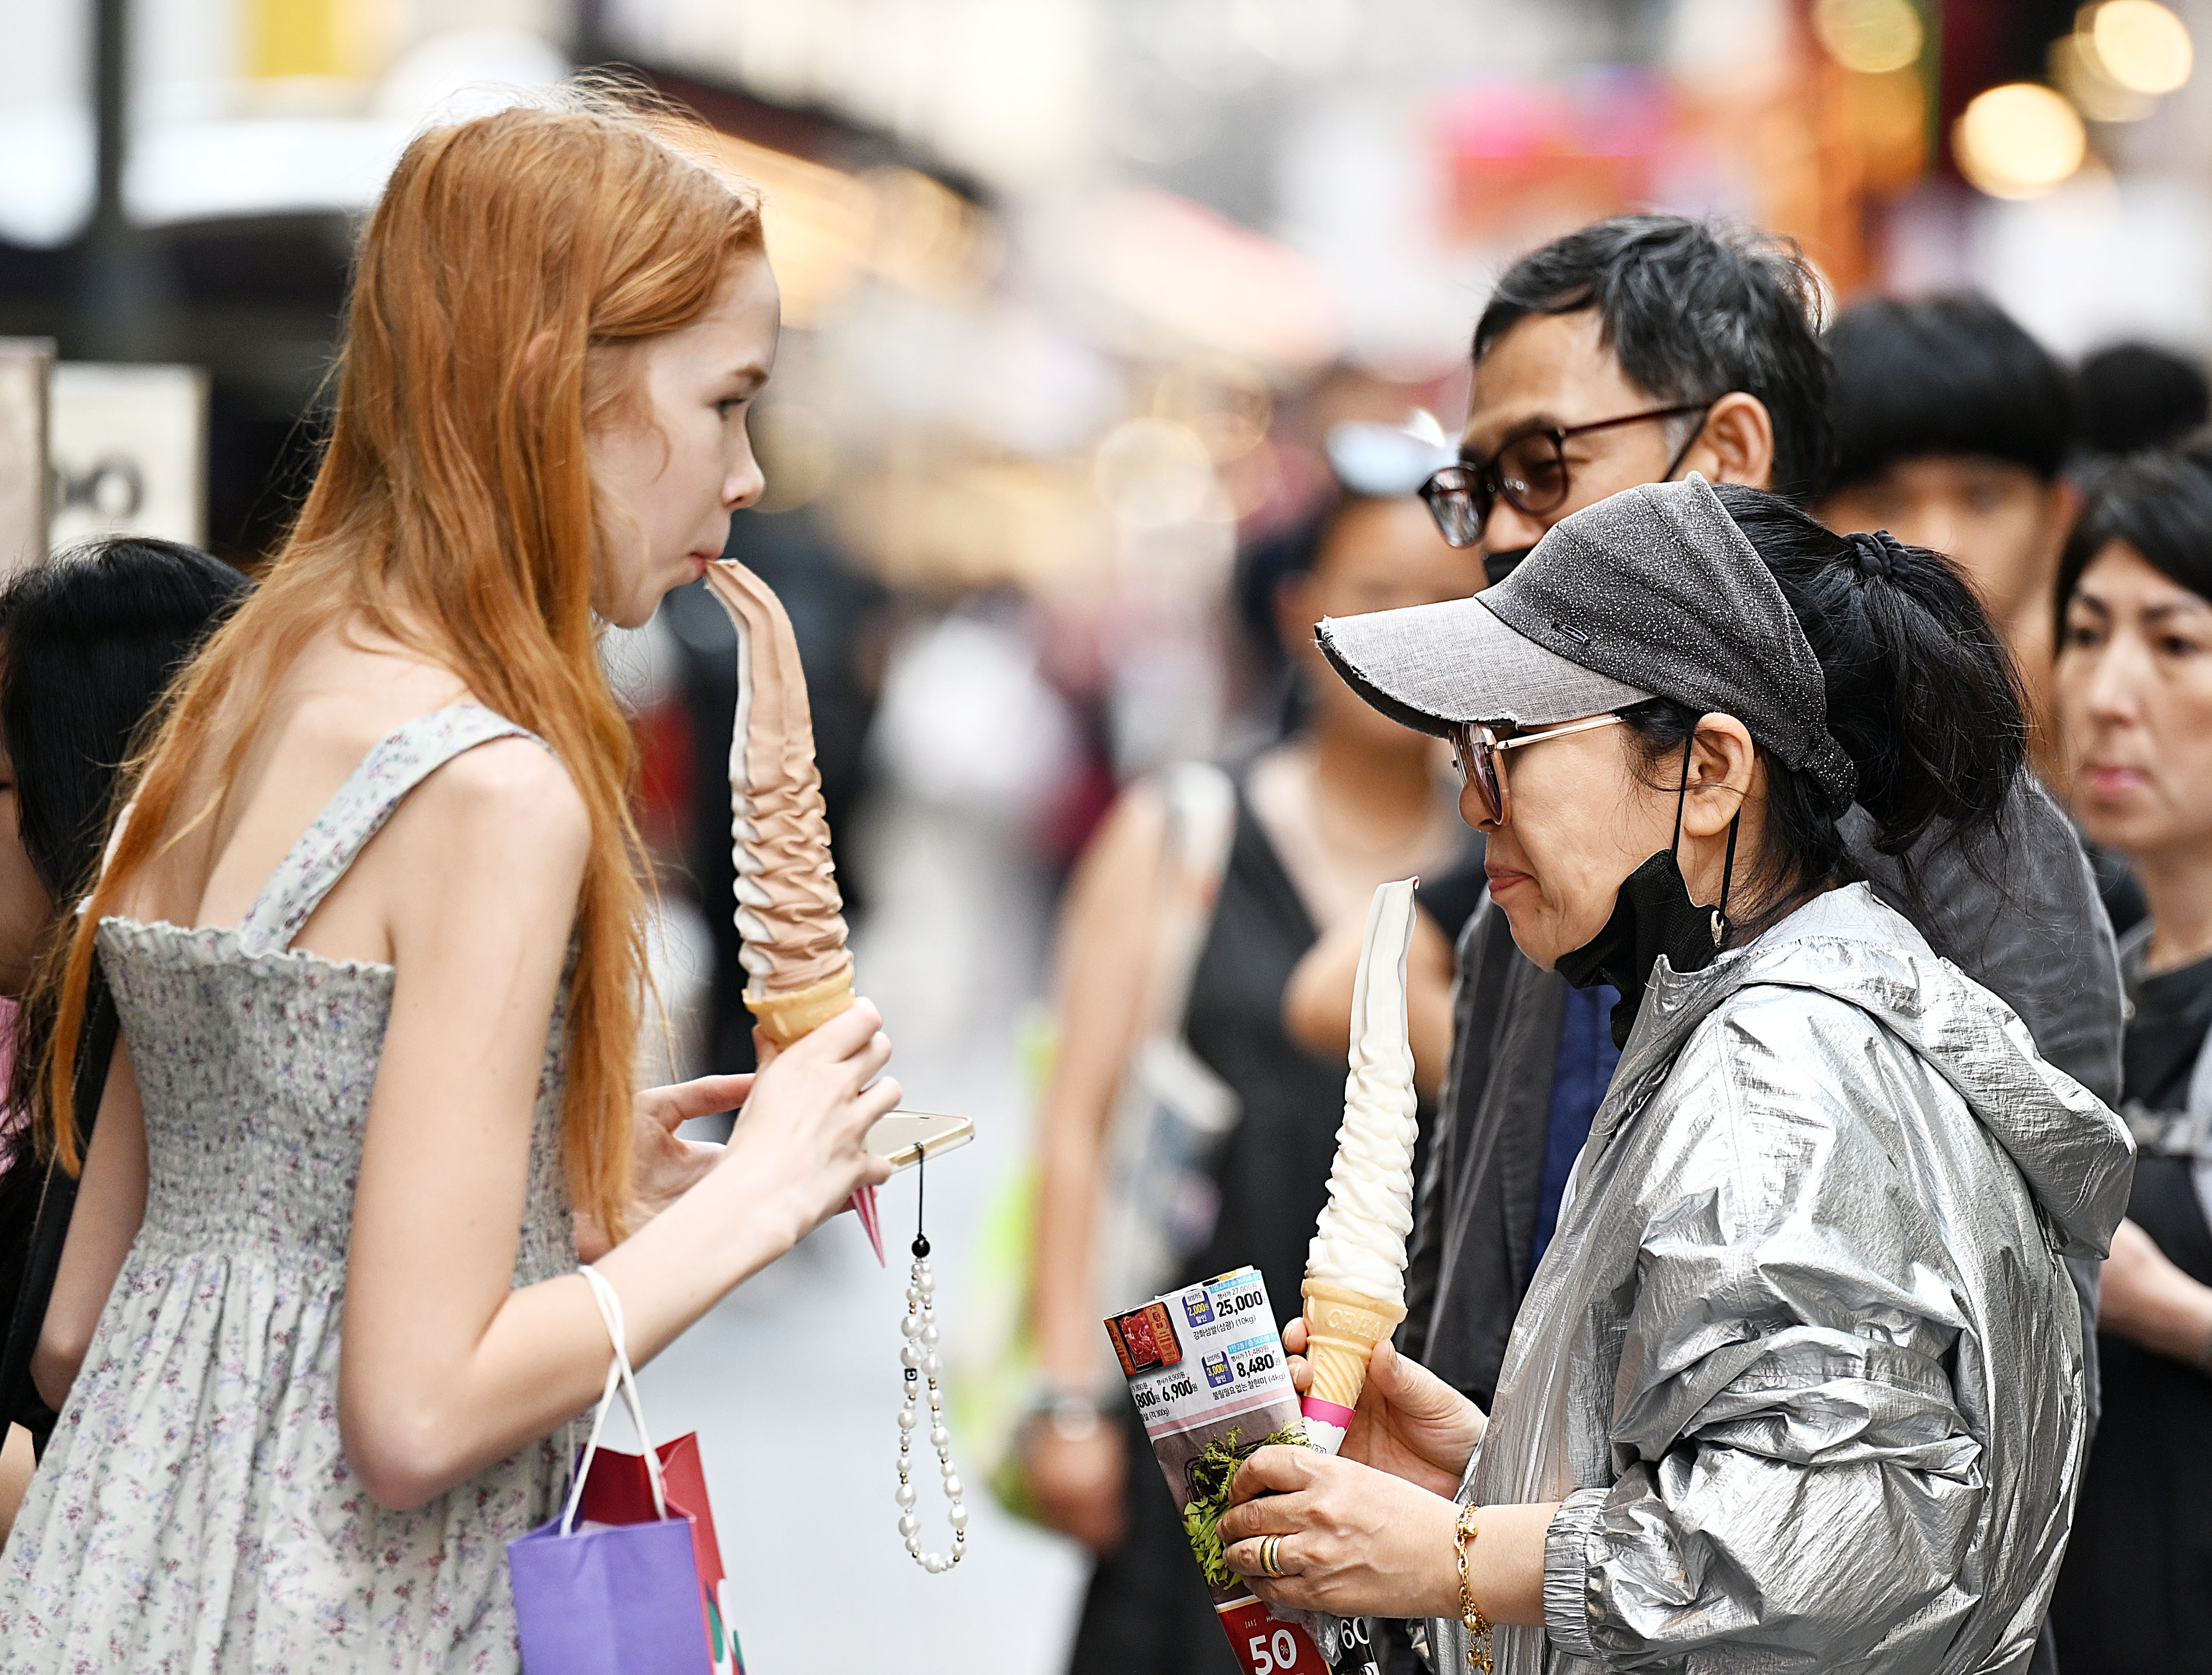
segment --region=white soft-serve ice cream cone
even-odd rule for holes
[[[1412,1228],[1413,1156],[1419,1131],[1405,991],[1416,880],[1382,884],[1372,897],[1354,992],[1344,1117],[1329,1176],[1329,1197],[1311,1242],[1303,1291],[1313,1381],[1302,1405],[1310,1441],[1334,1453],[1351,1423],[1375,1344],[1389,1337],[1405,1314],[1406,1240]]]

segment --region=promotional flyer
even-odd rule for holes
[[[1212,1596],[1224,1629],[1249,1675],[1327,1675],[1329,1666],[1303,1626],[1277,1617],[1224,1563],[1217,1524],[1229,1505],[1230,1484],[1244,1458],[1270,1444],[1306,1445],[1298,1401],[1262,1277],[1255,1268],[1245,1267],[1158,1299],[1105,1321],[1106,1329]]]

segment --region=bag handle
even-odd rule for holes
[[[1218,895],[1225,875],[1235,834],[1237,797],[1234,782],[1225,772],[1208,762],[1179,763],[1162,775],[1162,789],[1168,812],[1168,845],[1158,905],[1157,941],[1151,991],[1149,1034],[1178,1038]]]
[[[612,1358],[582,1460],[578,1466],[561,1521],[560,1534],[569,1536],[609,1411],[619,1387],[641,1441],[658,1519],[669,1519],[660,1463],[650,1440],[627,1350],[626,1322],[621,1302],[612,1285],[592,1265],[584,1264],[579,1271],[588,1284],[613,1346]]]

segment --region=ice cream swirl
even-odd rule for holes
[[[1413,1059],[1408,1035],[1405,978],[1414,908],[1413,879],[1381,885],[1372,900],[1355,988],[1344,1115],[1328,1180],[1329,1196],[1310,1247],[1307,1273],[1402,1307],[1407,1236],[1412,1229],[1413,1155],[1418,1135]]]
[[[739,639],[738,699],[730,759],[737,926],[743,939],[741,957],[751,990],[765,995],[791,994],[813,987],[849,965],[841,898],[834,871],[804,673],[789,618],[774,592],[744,566],[726,559],[708,565],[706,583],[730,615]]]

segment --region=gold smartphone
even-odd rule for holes
[[[898,1110],[885,1115],[872,1126],[864,1141],[867,1150],[888,1159],[896,1169],[902,1170],[964,1145],[974,1138],[974,1123],[967,1117]]]

